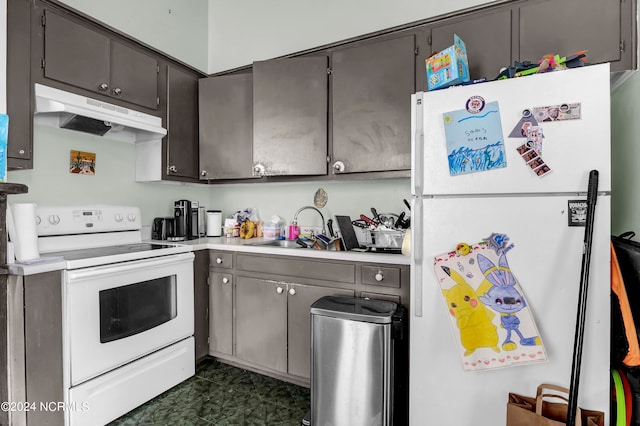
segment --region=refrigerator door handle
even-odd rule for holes
[[[423,112],[423,92],[418,92],[411,96],[412,102],[412,115],[411,119],[414,132],[412,136],[412,169],[411,178],[412,192],[414,196],[419,196],[423,195],[424,172],[425,161],[424,156],[424,130],[423,125],[424,121]]]
[[[414,304],[413,311],[416,317],[423,317],[423,282],[422,278],[424,273],[423,268],[424,263],[423,254],[423,222],[424,218],[423,213],[423,200],[419,198],[412,198],[412,231],[411,246],[412,260],[411,271],[413,287],[413,302]]]

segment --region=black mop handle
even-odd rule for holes
[[[580,285],[579,286],[579,293],[573,359],[568,405],[568,409],[566,425],[573,426],[576,424],[577,400],[579,385],[581,363],[587,302],[588,285],[591,253],[593,234],[594,218],[597,196],[599,174],[597,170],[592,170],[589,175],[589,179],[587,197],[587,214],[583,250]]]

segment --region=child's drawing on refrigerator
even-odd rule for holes
[[[546,361],[547,356],[528,304],[521,288],[507,262],[507,254],[514,246],[505,234],[493,234],[482,242],[474,245],[458,244],[469,248],[465,250],[457,249],[434,258],[435,270],[449,315],[451,327],[454,334],[465,371],[497,368],[535,362]]]
[[[468,100],[466,109],[447,112],[443,114],[449,167],[450,174],[453,176],[461,174],[485,171],[506,167],[506,158],[498,102],[485,103],[484,99],[478,96],[474,96]]]

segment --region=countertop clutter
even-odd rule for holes
[[[261,243],[270,243],[274,241],[261,238],[245,239],[237,238],[215,237],[207,237],[198,239],[189,240],[178,243],[169,243],[165,241],[154,241],[158,243],[190,246],[192,251],[207,250],[220,250],[261,254],[273,254],[309,258],[337,260],[405,265],[410,265],[410,258],[399,254],[388,254],[368,252],[313,250],[301,248],[280,247]],[[46,262],[47,256],[41,256],[42,262],[34,263],[16,263],[8,265],[9,274],[25,276],[64,269],[64,262],[59,259],[54,259],[50,262]]]
[[[274,241],[261,238],[255,238],[247,240],[238,238],[212,237],[208,237],[181,242],[183,244],[191,246],[194,251],[200,250],[211,249],[252,253],[267,254],[273,254],[300,257],[323,259],[381,263],[389,264],[410,265],[410,258],[399,254],[389,254],[366,252],[318,250],[313,250],[301,248],[280,247],[267,244]]]

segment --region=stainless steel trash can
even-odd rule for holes
[[[407,352],[399,349],[404,345],[404,326],[406,322],[404,308],[390,301],[343,297],[328,296],[320,299],[311,306],[311,426],[335,425],[364,426],[402,424],[394,420],[400,413],[394,413],[394,389],[399,385],[395,381],[404,378],[404,373],[397,374],[399,355]]]

